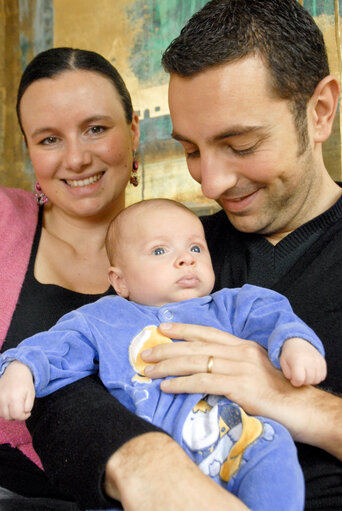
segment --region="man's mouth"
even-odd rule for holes
[[[64,180],[68,186],[73,187],[81,187],[85,186],[90,185],[100,180],[104,173],[104,171],[103,171],[96,174],[87,178],[74,180]]]
[[[251,206],[254,200],[260,189],[257,189],[249,193],[237,196],[224,196],[220,197],[219,202],[222,207],[227,211],[234,212],[238,213],[238,212],[242,211]]]

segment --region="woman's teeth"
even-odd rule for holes
[[[69,186],[74,187],[80,187],[89,185],[99,181],[103,174],[103,172],[101,172],[99,173],[86,179],[74,180],[66,180],[66,182]]]

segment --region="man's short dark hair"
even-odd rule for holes
[[[179,35],[167,48],[162,58],[163,67],[167,72],[185,77],[189,77],[215,66],[234,61],[252,55],[260,56],[270,72],[272,90],[281,98],[289,100],[294,114],[295,122],[300,138],[300,145],[304,151],[307,144],[306,106],[318,83],[329,74],[329,68],[326,50],[322,34],[312,17],[296,0],[212,0],[192,16]]]

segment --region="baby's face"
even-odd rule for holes
[[[126,221],[123,244],[119,243],[120,247],[119,267],[127,289],[125,293],[118,293],[137,303],[154,306],[160,306],[170,302],[177,302],[209,294],[213,287],[215,279],[210,256],[206,242],[202,225],[199,219],[189,212],[173,205],[165,204],[157,207],[150,207],[138,214],[131,214]]]

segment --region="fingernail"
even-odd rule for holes
[[[169,386],[170,384],[170,380],[163,380],[165,381],[161,382],[161,387],[162,389]]]
[[[146,366],[144,370],[145,375],[151,373],[153,368],[153,366]]]
[[[159,327],[160,328],[162,328],[164,330],[168,330],[172,328],[172,324],[170,323],[161,323]]]
[[[149,357],[152,351],[152,349],[145,349],[147,350],[143,350],[141,353],[141,357],[144,359]]]

